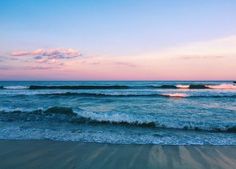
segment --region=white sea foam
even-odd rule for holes
[[[99,122],[105,121],[113,123],[113,122],[116,123],[126,122],[129,123],[141,123],[139,124],[146,123],[150,123],[154,121],[150,120],[153,118],[147,115],[145,116],[140,116],[129,114],[117,112],[102,113],[98,113],[90,111],[82,111],[78,110],[80,111],[76,111],[76,115],[77,114],[82,117],[86,118],[90,118],[91,120],[95,120]]]
[[[163,94],[164,96],[173,97],[179,98],[188,97],[188,95],[184,93],[172,93],[168,94]]]
[[[184,89],[189,89],[190,85],[176,85],[177,88]]]
[[[236,85],[230,84],[222,84],[218,85],[207,85],[205,86],[211,89],[234,89],[235,90],[236,89]]]
[[[27,86],[4,86],[4,89],[15,90],[19,90],[26,89],[30,88]]]

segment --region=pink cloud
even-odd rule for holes
[[[16,52],[12,52],[11,55],[14,56],[28,56],[29,54],[29,52],[23,51],[14,51]]]
[[[11,53],[12,56],[40,56],[44,57],[53,58],[62,59],[73,58],[81,56],[81,53],[78,51],[74,49],[68,48],[58,48],[54,49],[39,49],[31,51],[16,51]]]
[[[60,60],[73,59],[81,56],[81,53],[78,51],[74,49],[68,48],[54,48],[52,49],[39,49],[31,51],[16,51],[11,53],[11,56],[14,56],[29,57],[36,61],[36,63],[47,64],[51,64],[62,65],[64,64]]]

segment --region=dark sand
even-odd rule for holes
[[[121,169],[147,169],[151,168],[168,169],[224,169],[236,169],[236,146],[172,146],[150,145],[119,145],[97,144],[90,143],[70,142],[44,141],[24,141],[4,140],[0,140],[0,169],[31,169],[35,168],[46,169],[100,169],[112,169],[116,168]]]

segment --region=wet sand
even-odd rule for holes
[[[165,169],[236,169],[236,146],[173,146],[151,145],[121,145],[99,144],[91,143],[69,142],[30,140],[25,141],[7,140],[0,140],[0,169],[31,169],[33,168],[48,169],[112,169],[116,168],[123,169],[158,169],[156,168]]]

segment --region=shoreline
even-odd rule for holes
[[[0,140],[0,169],[11,168],[16,168],[20,169],[35,168],[51,169],[68,168],[77,168],[81,169],[90,168],[98,169],[99,168],[103,169],[116,168],[132,168],[149,169],[156,168],[175,169],[179,168],[184,169],[214,169],[231,169],[236,168],[236,146],[226,146],[222,145],[218,146],[208,145],[160,145],[120,144],[87,143],[80,142],[68,141],[37,140]]]

